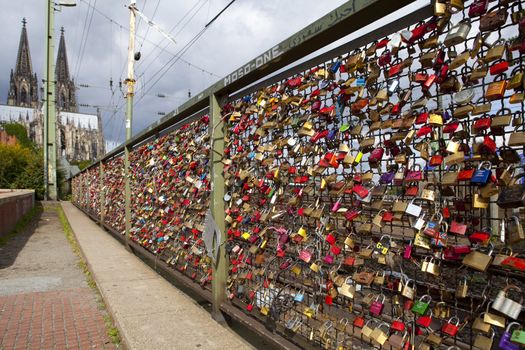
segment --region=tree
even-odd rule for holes
[[[31,149],[35,149],[35,145],[30,139],[27,134],[27,132],[25,128],[22,124],[14,123],[4,123],[2,126],[7,134],[11,135],[16,137],[21,146]]]

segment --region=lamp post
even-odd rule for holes
[[[44,92],[45,96],[44,101],[44,135],[43,139],[44,143],[44,166],[45,200],[57,200],[57,192],[56,160],[57,156],[56,141],[56,104],[55,81],[54,48],[54,18],[55,4],[54,0],[47,0],[46,37],[46,52],[45,83]],[[75,0],[60,0],[57,5],[69,7],[76,6]]]

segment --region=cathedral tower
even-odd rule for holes
[[[33,74],[26,26],[25,17],[22,22],[23,24],[19,45],[15,71],[11,70],[10,81],[10,86],[8,94],[7,105],[34,108],[39,108],[38,93],[38,82],[36,74]]]
[[[56,64],[56,85],[57,107],[58,111],[73,112],[78,112],[78,107],[76,97],[76,93],[74,81],[70,77],[68,64],[64,34],[64,30],[62,27]]]

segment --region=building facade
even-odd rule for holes
[[[76,89],[74,81],[70,75],[67,56],[64,31],[62,27],[55,69],[56,77],[57,138],[57,149],[59,158],[64,158],[70,161],[93,160],[105,154],[105,146],[102,127],[101,116],[99,112],[95,115],[79,113],[76,95]],[[20,39],[15,70],[11,71],[9,91],[6,105],[0,105],[0,122],[15,122],[24,125],[31,140],[41,147],[43,145],[44,117],[42,109],[42,101],[39,97],[39,90],[37,76],[35,72],[33,74],[26,23],[24,18]]]

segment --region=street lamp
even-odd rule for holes
[[[69,7],[76,6],[76,0],[59,0],[57,4],[52,0],[47,0],[48,4],[47,11],[46,25],[47,29],[46,44],[46,62],[45,73],[46,77],[44,93],[44,142],[44,166],[45,200],[57,200],[57,192],[56,159],[57,155],[56,144],[56,108],[55,85],[54,47],[54,17],[55,5]]]

